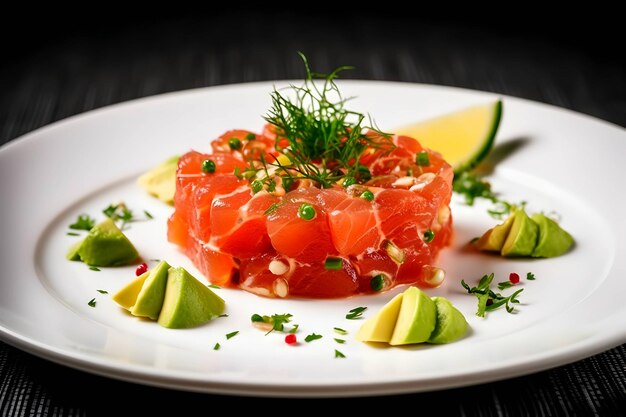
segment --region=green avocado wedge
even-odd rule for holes
[[[96,225],[91,229],[78,248],[77,254],[82,261],[91,266],[112,266],[127,265],[138,259],[139,255],[135,247],[125,235],[117,226],[112,219],[109,218]],[[78,260],[74,254],[73,259]]]
[[[513,221],[507,237],[501,250],[501,255],[509,257],[524,256],[530,256],[533,252],[537,243],[539,227],[534,221],[530,219],[524,210],[518,208],[513,215]]]
[[[178,166],[179,156],[173,156],[140,176],[137,181],[138,185],[151,195],[168,204],[173,204],[173,202],[176,186],[176,173]]]
[[[512,225],[513,224],[514,216],[509,216],[504,223],[498,225],[490,229],[481,236],[474,244],[479,250],[488,251],[501,252]]]
[[[220,315],[224,312],[225,304],[224,300],[218,296],[205,285],[192,276],[182,267],[170,268],[167,281],[165,296],[160,314],[158,318],[158,322],[162,327],[179,329],[194,327],[203,324]]]
[[[574,240],[572,236],[553,220],[542,214],[535,214],[530,218],[538,225],[539,231],[539,235],[536,246],[531,255],[533,257],[540,257],[547,258],[559,256],[564,254],[572,247]]]
[[[447,299],[442,297],[432,297],[436,307],[437,318],[435,327],[427,342],[435,344],[442,344],[454,342],[464,336],[468,329],[468,324],[465,318],[461,312],[453,306],[451,302]]]
[[[149,273],[148,277],[143,284],[137,296],[136,301],[130,311],[135,316],[144,317],[148,317],[154,320],[158,318],[162,307],[165,296],[166,287],[168,280],[168,272],[170,265],[164,261],[160,261]]]
[[[381,310],[374,316],[368,319],[360,328],[356,335],[356,339],[363,342],[388,342],[391,340],[400,310],[403,298],[403,293],[397,295],[381,308]]]
[[[409,287],[403,294],[401,306],[392,336],[389,342],[392,345],[400,345],[417,343],[421,343],[427,341],[435,327],[437,317],[435,303],[422,291],[415,287]]]

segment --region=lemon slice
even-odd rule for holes
[[[491,149],[500,123],[502,111],[502,101],[498,101],[484,105],[474,106],[395,130],[397,134],[410,136],[418,140],[422,146],[440,152],[445,160],[451,164],[457,174],[472,168],[485,158]]]

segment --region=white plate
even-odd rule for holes
[[[578,245],[564,257],[541,260],[505,260],[465,250],[464,244],[497,222],[486,214],[487,203],[470,207],[454,202],[456,244],[442,254],[439,262],[448,272],[445,286],[429,293],[447,295],[467,317],[473,332],[461,341],[447,345],[398,348],[375,348],[352,339],[361,322],[344,319],[347,310],[365,304],[372,313],[396,292],[331,301],[271,300],[234,290],[216,290],[227,302],[229,316],[191,330],[171,330],[128,316],[97,288],[114,292],[134,276],[134,267],[110,268],[95,273],[81,263],[65,261],[65,251],[78,238],[66,235],[68,225],[82,212],[102,218],[100,211],[111,202],[122,200],[134,211],[149,210],[156,220],[133,223],[127,233],[145,259],[161,258],[198,272],[165,238],[165,220],[172,209],[145,195],[135,184],[135,178],[152,165],[189,149],[209,150],[209,140],[231,128],[261,129],[272,83],[260,83],[204,89],[164,95],[101,109],[48,126],[11,143],[0,150],[1,239],[0,336],[8,343],[51,360],[90,372],[153,385],[200,391],[260,395],[336,396],[412,392],[466,385],[521,375],[568,363],[626,342],[626,305],[622,297],[626,291],[625,224],[623,210],[626,200],[622,191],[626,167],[617,163],[626,153],[626,133],[618,127],[561,109],[509,97],[504,98],[504,116],[497,143],[518,149],[499,164],[491,177],[494,189],[511,201],[527,200],[529,211],[556,211],[562,218],[562,225],[574,235]],[[409,84],[352,81],[340,83],[346,96],[358,96],[351,105],[374,116],[380,128],[387,129],[496,98],[492,94],[449,88]],[[517,314],[495,311],[485,319],[475,317],[476,298],[466,294],[458,283],[462,279],[474,283],[485,273],[496,272],[496,281],[505,281],[510,271],[535,273],[536,281],[524,281]],[[289,312],[300,326],[298,347],[285,345],[282,334],[265,335],[249,324],[252,313],[268,314]],[[347,344],[336,344],[332,327],[348,329]],[[304,335],[315,331],[325,338],[304,344]],[[240,331],[236,337],[226,341],[225,333]],[[345,359],[334,358],[336,348],[345,354]],[[91,298],[98,300],[95,309],[86,305]],[[218,352],[212,349],[217,341],[223,346]]]

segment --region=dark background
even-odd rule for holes
[[[303,77],[303,68],[295,51],[305,52],[316,71],[328,71],[340,65],[355,65],[355,70],[344,75],[348,78],[391,80],[457,86],[522,97],[576,110],[626,127],[626,71],[620,14],[613,9],[545,11],[542,5],[510,4],[498,6],[476,5],[473,13],[449,7],[433,11],[417,3],[412,10],[387,2],[377,7],[319,4],[297,10],[274,3],[254,8],[221,6],[210,11],[150,10],[139,13],[111,5],[92,13],[76,10],[65,13],[4,15],[0,31],[0,144],[49,123],[91,109],[131,99],[171,91],[222,84]],[[295,412],[310,406],[321,410],[404,401],[414,404],[436,404],[444,415],[623,415],[626,404],[626,348],[622,346],[568,366],[520,378],[454,390],[386,398],[317,401],[300,408],[291,400],[254,399],[260,411]],[[232,407],[239,399],[158,389],[115,381],[64,368],[0,343],[0,415],[80,415],[113,412],[124,402],[131,408],[150,413],[167,403],[208,410],[211,404]],[[76,395],[86,387],[87,394]]]

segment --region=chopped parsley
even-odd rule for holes
[[[240,332],[238,331],[233,331],[233,332],[226,334],[227,341],[229,339],[230,339],[235,336]]]
[[[84,230],[88,231],[95,226],[95,219],[91,218],[89,215],[85,214],[80,214],[77,219],[74,223],[69,225],[69,228],[75,230]]]
[[[309,343],[309,342],[320,339],[324,336],[320,335],[317,334],[313,333],[308,335],[305,337],[305,342]]]
[[[453,183],[453,191],[464,196],[467,205],[473,205],[476,198],[483,198],[488,199],[495,203],[497,199],[494,193],[492,192],[490,183],[483,180],[476,175],[466,171],[455,177]]]
[[[335,358],[346,358],[346,357],[343,353],[338,350],[335,349]]]
[[[530,272],[528,272],[526,278],[528,280],[534,280],[536,279],[534,274]]]
[[[299,327],[299,324],[294,324],[292,328],[287,332],[294,335],[297,331]]]
[[[504,305],[508,313],[513,313],[514,309],[513,303],[514,304],[520,303],[517,298],[524,289],[520,289],[508,296],[504,296],[491,290],[490,286],[494,278],[494,272],[489,275],[484,275],[480,280],[476,287],[471,287],[463,280],[461,280],[461,285],[466,289],[469,294],[474,294],[478,300],[478,306],[476,315],[480,317],[484,317],[486,312],[492,311]]]
[[[132,210],[128,209],[124,203],[120,203],[116,204],[111,204],[102,211],[104,215],[115,221],[121,221],[120,229],[124,229],[125,225],[130,222],[135,220]]]
[[[357,307],[349,311],[349,312],[346,316],[345,315],[346,319],[353,320],[362,318],[362,313],[368,308],[366,307]]]
[[[285,314],[275,314],[271,316],[262,316],[258,314],[253,314],[251,317],[251,321],[261,323],[267,323],[272,325],[272,329],[267,332],[266,335],[270,333],[275,330],[277,331],[284,332],[285,330],[284,326],[286,323],[290,323],[292,315],[287,313]],[[288,333],[294,333],[297,331],[298,325],[296,324]]]
[[[92,298],[88,303],[88,307],[89,306],[93,308],[97,307],[96,306],[96,302],[97,303],[95,299],[96,298]]]

